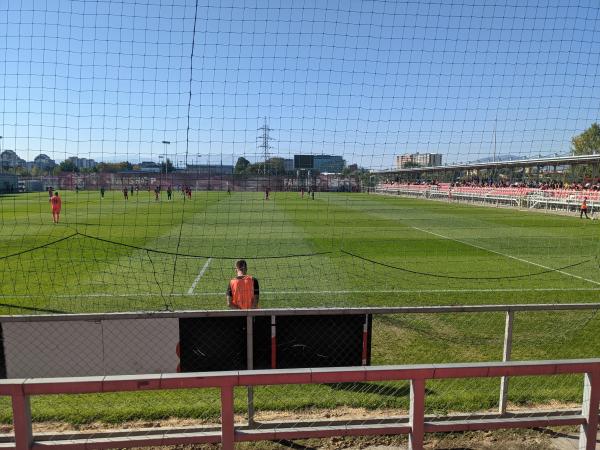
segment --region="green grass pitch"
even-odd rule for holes
[[[164,191],[159,202],[145,190],[125,201],[120,191],[109,191],[102,200],[98,191],[64,191],[61,224],[53,225],[46,192],[0,197],[0,314],[70,313],[178,309],[224,309],[224,292],[236,258],[245,257],[261,285],[261,307],[380,306],[596,302],[600,288],[598,264],[599,222],[543,213],[364,194],[317,193],[315,200],[297,193],[274,193],[267,202],[263,193],[194,192],[190,201],[177,192],[169,202]],[[501,360],[504,316],[500,313],[376,317],[374,328],[372,364],[391,364]],[[115,421],[169,417],[217,417],[212,393],[196,391],[183,393],[107,394],[69,398],[45,397],[33,399],[33,412],[35,420]],[[540,359],[596,357],[600,349],[596,331],[600,323],[595,312],[516,314],[513,359]],[[331,408],[342,405],[360,408],[406,408],[405,383],[384,385],[259,388],[255,396],[257,410]],[[429,410],[479,410],[495,407],[499,380],[430,383]],[[511,380],[510,400],[518,404],[580,401],[581,379],[568,377],[551,377],[535,383],[528,379]],[[3,402],[0,417],[9,422],[10,406]],[[240,391],[236,407],[243,412],[244,400]]]
[[[595,301],[600,285],[598,266],[598,223],[565,216],[361,194],[318,193],[315,200],[292,193],[274,193],[268,202],[261,193],[194,192],[192,199],[184,201],[180,193],[174,193],[173,201],[154,201],[154,195],[144,191],[125,201],[121,192],[108,192],[103,200],[95,191],[64,191],[61,224],[53,225],[46,193],[40,193],[1,197],[1,256],[14,255],[0,260],[0,314],[53,311],[76,312],[224,308],[224,289],[233,272],[234,258],[247,257],[251,273],[261,281],[261,307],[288,307],[555,302]],[[40,249],[27,251],[69,236],[73,237]]]

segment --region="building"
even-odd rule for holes
[[[18,176],[10,174],[0,173],[0,194],[10,193],[14,193],[18,192]]]
[[[289,172],[293,171],[294,169],[294,159],[290,158],[285,158],[284,157],[283,162],[284,171]]]
[[[97,164],[93,159],[81,158],[73,156],[68,158],[67,157],[67,161],[71,161],[74,165],[76,167],[79,169],[90,169],[94,168]]]
[[[18,156],[13,150],[4,150],[0,155],[0,165],[3,170],[14,169],[21,167],[23,168],[26,167],[26,161]]]
[[[418,153],[412,154],[405,154],[396,156],[396,167],[399,169],[407,167],[427,167],[442,166],[442,154],[436,153],[422,153],[424,154]]]
[[[294,155],[294,169],[299,170],[313,170],[317,172],[328,173],[341,173],[345,167],[345,161],[341,156],[333,155]]]
[[[227,175],[232,175],[234,170],[234,165],[208,164],[187,164],[185,171],[188,173],[190,173],[208,177]]]
[[[48,156],[44,154],[40,154],[34,158],[33,165],[36,168],[43,171],[49,171],[53,170],[57,163]]]
[[[41,192],[45,189],[42,181],[38,179],[26,179],[24,180],[22,179],[18,181],[18,188],[19,192]]]
[[[340,173],[344,170],[345,166],[345,160],[341,156],[333,155],[314,155],[314,169],[319,172],[324,173]]]
[[[161,166],[158,164],[154,162],[150,161],[144,161],[137,165],[137,170],[141,172],[152,173],[160,173],[161,171]]]

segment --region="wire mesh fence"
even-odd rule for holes
[[[600,342],[594,338],[600,319],[600,304],[568,304],[564,305],[506,305],[458,307],[325,309],[317,310],[254,310],[247,312],[215,311],[110,314],[2,317],[2,376],[9,378],[123,375],[256,369],[415,364],[580,358],[595,357],[600,350]],[[406,416],[409,405],[410,384],[406,381],[374,382],[346,382],[333,379],[331,383],[307,385],[257,386],[250,390],[238,387],[235,392],[236,420],[259,428],[279,423],[282,428],[294,423],[311,424],[326,420],[348,423],[361,422],[384,422],[390,418]],[[110,423],[155,424],[175,418],[185,424],[215,426],[220,420],[218,392],[214,390],[178,390],[37,397],[32,404],[32,419],[37,422],[60,422],[70,424]],[[427,382],[426,413],[432,416],[452,414],[471,416],[501,412],[511,414],[547,408],[569,410],[581,403],[582,389],[581,375],[556,376],[512,379],[488,378],[435,380]],[[3,399],[0,415],[2,422],[11,422],[10,403]]]

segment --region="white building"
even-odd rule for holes
[[[412,166],[415,167],[425,167],[442,166],[442,154],[436,153],[418,153],[412,154],[405,154],[396,156],[396,167],[399,169]]]
[[[93,168],[98,164],[93,159],[81,158],[73,156],[66,159],[69,161],[72,161],[75,166],[79,169],[89,169]]]

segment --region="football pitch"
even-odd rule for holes
[[[337,306],[391,306],[414,305],[583,302],[597,300],[600,284],[598,265],[598,222],[542,213],[362,194],[318,193],[314,199],[294,193],[275,193],[266,201],[263,193],[194,192],[190,201],[176,191],[171,202],[163,191],[160,201],[155,201],[153,192],[138,192],[125,201],[121,192],[109,191],[102,200],[98,191],[64,191],[60,225],[53,225],[46,192],[0,197],[2,227],[1,283],[0,292],[1,313],[90,312],[179,309],[215,309],[225,307],[224,293],[236,259],[247,258],[250,273],[261,281],[261,308]]]
[[[597,302],[600,285],[598,266],[598,222],[550,214],[364,194],[317,193],[315,199],[295,193],[274,193],[268,202],[261,193],[194,192],[190,201],[175,193],[172,200],[155,201],[153,193],[141,192],[125,201],[121,192],[107,192],[103,200],[97,191],[64,191],[60,225],[53,225],[46,193],[0,197],[2,226],[1,301],[2,314],[23,314],[200,309],[224,309],[226,284],[234,274],[234,259],[246,257],[251,274],[260,279],[262,308]],[[377,315],[373,322],[372,365],[502,360],[504,313],[423,315]],[[219,415],[216,391],[197,391],[34,397],[32,406],[34,419],[82,422],[189,417],[211,421]],[[517,313],[513,335],[513,359],[550,359],[594,357],[600,350],[596,332],[600,322],[596,311]],[[322,411],[342,407],[365,409],[405,409],[408,404],[406,383],[368,383],[356,385],[261,387],[254,392],[257,414],[270,411]],[[428,385],[428,410],[485,410],[497,408],[499,379],[433,382]],[[527,405],[557,401],[564,404],[581,400],[581,378],[563,376],[512,380],[509,400],[514,404]],[[10,405],[5,401],[0,409],[0,421],[11,422]],[[236,392],[236,411],[245,412],[244,391]]]
[[[383,306],[494,303],[541,303],[595,301],[600,289],[598,223],[577,218],[523,211],[362,194],[317,193],[315,200],[295,193],[275,193],[266,201],[263,193],[195,192],[190,200],[176,192],[170,202],[163,191],[160,202],[144,190],[124,201],[122,192],[107,192],[103,200],[97,191],[64,191],[61,223],[53,225],[46,193],[1,196],[2,285],[0,295],[1,313],[86,312],[177,309],[223,309],[226,284],[234,274],[233,266],[236,259],[247,258],[250,273],[260,280],[262,308],[337,306]]]

